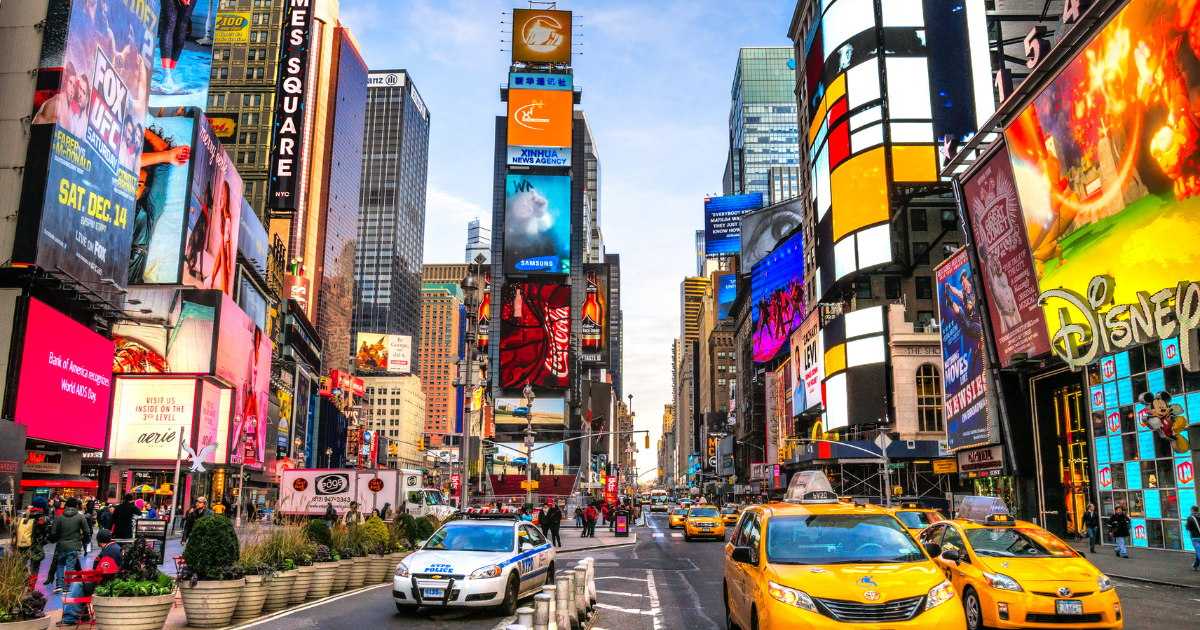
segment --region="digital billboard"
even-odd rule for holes
[[[249,43],[249,29],[251,22],[251,12],[222,12],[217,15],[214,40],[216,44],[234,44]]]
[[[553,90],[529,90],[524,89],[508,91],[508,109],[507,142],[508,146],[567,148],[572,146],[573,100],[573,92]]]
[[[1155,292],[1200,278],[1200,259],[1181,240],[1197,233],[1200,210],[1200,135],[1192,101],[1200,87],[1200,74],[1195,69],[1197,56],[1192,44],[1200,17],[1189,4],[1165,0],[1131,0],[1030,103],[1005,132],[1029,245],[1041,291],[1061,288],[1085,296],[1095,275],[1111,277],[1106,302],[1135,306],[1126,312],[1152,308],[1138,294]],[[1044,304],[1050,340],[1060,335],[1059,308],[1066,308],[1066,303],[1057,299]],[[1078,322],[1081,314],[1072,308],[1070,315]],[[1086,338],[1106,338],[1097,330]],[[1086,345],[1080,334],[1081,354]]]
[[[580,340],[580,358],[584,367],[608,367],[610,324],[609,296],[610,268],[608,264],[584,264],[584,274],[586,285],[584,302],[582,306]]]
[[[821,386],[821,397],[825,411],[822,420],[823,432],[834,431],[851,425],[874,424],[885,421],[888,414],[888,384],[887,347],[884,332],[884,307],[876,306],[847,313],[820,325],[821,347],[825,350],[821,363],[824,376]]]
[[[153,291],[139,291],[133,294],[159,323],[142,322],[113,324],[113,335],[115,344],[111,372],[121,374],[210,374],[213,368],[214,337],[217,332],[217,311],[220,301],[215,292],[164,289]]]
[[[803,321],[806,313],[804,289],[804,246],[802,234],[797,234],[784,242],[753,267],[751,274],[751,317],[753,329],[753,360],[757,362],[768,362],[788,342],[789,336]]]
[[[573,74],[550,74],[543,72],[509,72],[509,89],[540,89],[573,91]]]
[[[180,280],[181,247],[190,194],[189,186],[198,117],[203,118],[202,109],[190,108],[151,108],[148,112],[132,225],[133,229],[127,276],[127,284],[158,283],[178,284]]]
[[[183,249],[183,283],[200,289],[216,289],[232,295],[233,290],[244,188],[242,180],[207,120],[203,118],[197,128],[197,140],[193,157],[193,173]]]
[[[503,256],[506,273],[531,274],[570,274],[571,198],[571,177],[510,174],[506,176],[506,197]]]
[[[820,328],[820,311],[814,311],[806,317],[799,328],[790,337],[792,368],[792,377],[791,381],[793,406],[792,415],[798,415],[822,403],[822,383],[825,377],[824,370],[824,352]]]
[[[217,16],[214,3],[200,1],[160,0],[160,20],[155,49],[154,69],[149,100],[150,107],[173,107],[190,106],[206,109],[211,72],[213,46]]]
[[[801,225],[805,201],[799,198],[745,213],[740,218],[740,251],[742,268],[751,268],[771,251],[794,230]]]
[[[740,219],[745,213],[761,207],[763,202],[763,193],[742,194],[719,197],[706,197],[704,202],[705,208],[705,256],[712,257],[738,254],[740,250]]]
[[[979,306],[981,301],[974,288],[966,249],[962,248],[936,268],[943,361],[943,410],[946,426],[948,448],[952,451],[991,443],[988,418],[985,346]]]
[[[114,343],[35,298],[29,298],[19,367],[12,419],[27,426],[27,438],[63,443],[95,450],[103,450],[111,388],[111,359]]]
[[[241,464],[244,458],[246,467],[261,470],[265,464],[268,403],[272,342],[238,306],[227,294],[221,293],[220,332],[217,343],[215,374],[236,388],[233,402],[230,464]]]
[[[713,273],[713,279],[716,290],[716,294],[718,310],[718,319],[723,320],[730,318],[730,310],[737,296],[737,275],[731,272]]]
[[[397,373],[411,373],[411,355],[412,337],[405,335],[390,335],[358,332],[357,337],[356,369],[360,371],[365,371]]]
[[[308,3],[288,2],[284,4],[279,62],[279,76],[276,84],[272,147],[268,180],[267,207],[278,210],[295,211],[301,207],[301,156],[305,155],[305,125],[309,112],[309,98],[312,87],[308,85],[309,77],[308,68],[314,8]]]
[[[570,285],[511,283],[503,286],[501,293],[501,319],[499,357],[500,365],[499,374],[501,387],[519,390],[528,384],[534,387],[561,389],[569,386],[570,320]]]
[[[1012,364],[1014,355],[1020,353],[1028,357],[1035,357],[1049,352],[1050,348],[1044,313],[1038,303],[1039,290],[1008,152],[1001,141],[999,149],[962,184],[962,195],[972,227],[973,237],[983,277],[992,328],[1001,365],[1007,367]]]
[[[42,44],[29,142],[12,261],[34,264],[49,271],[61,271],[103,293],[108,285],[117,290],[125,288],[131,236],[134,229],[130,210],[135,204],[138,181],[136,170],[141,158],[154,42],[159,24],[158,3],[131,4],[117,0],[73,0],[69,12],[51,12],[48,21],[66,20],[66,30],[59,24],[47,24],[47,29],[63,36],[45,37]]]
[[[147,460],[174,460],[179,449],[179,437],[182,430],[184,443],[191,447],[195,410],[195,403],[198,378],[132,378],[116,378],[112,410],[113,422],[108,438],[107,456],[112,459]]]
[[[241,211],[239,215],[238,252],[243,255],[258,272],[265,277],[268,266],[270,239],[267,232],[248,201],[243,196]]]
[[[514,9],[512,15],[513,19],[512,40],[512,62],[525,62],[561,64],[570,64],[572,48],[572,13],[567,11],[524,9]]]

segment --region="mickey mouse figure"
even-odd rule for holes
[[[1182,415],[1184,410],[1181,404],[1171,404],[1172,396],[1167,392],[1163,391],[1154,396],[1149,392],[1143,392],[1138,399],[1146,408],[1148,414],[1141,420],[1142,424],[1164,439],[1173,442],[1173,450],[1177,453],[1187,453],[1189,448],[1189,443],[1184,431],[1188,425],[1188,419]]]

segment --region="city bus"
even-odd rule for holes
[[[650,492],[650,508],[651,512],[667,512],[669,509],[669,498],[668,494],[665,490],[657,489]]]

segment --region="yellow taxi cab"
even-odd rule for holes
[[[957,594],[938,566],[887,508],[840,502],[821,471],[804,471],[792,476],[785,502],[748,506],[724,551],[724,595],[728,628],[821,630],[838,628],[876,630],[962,628],[965,623],[964,612]]]
[[[935,559],[962,598],[969,630],[984,628],[1123,628],[1123,611],[1112,581],[1074,549],[1046,530],[1029,522],[1015,520],[1000,499],[991,497],[965,497],[956,519],[933,523],[919,537],[922,544]]]
[[[931,524],[946,519],[936,510],[926,508],[918,503],[905,503],[900,507],[892,510],[897,518],[914,537]]]
[[[684,527],[688,510],[685,508],[676,508],[671,513],[669,517],[669,529],[673,529],[677,527]]]
[[[723,522],[727,525],[732,525],[736,524],[741,513],[741,510],[737,507],[728,505],[722,509],[721,514]]]
[[[725,535],[725,524],[715,506],[707,505],[699,505],[688,509],[685,521],[685,540],[690,541],[694,538],[707,537],[720,538],[723,542]]]

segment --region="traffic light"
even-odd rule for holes
[[[645,448],[648,449],[650,448],[650,437],[648,432],[645,436]]]
[[[429,438],[426,436],[422,436],[419,440],[417,446],[418,451],[424,451],[426,442]]]

